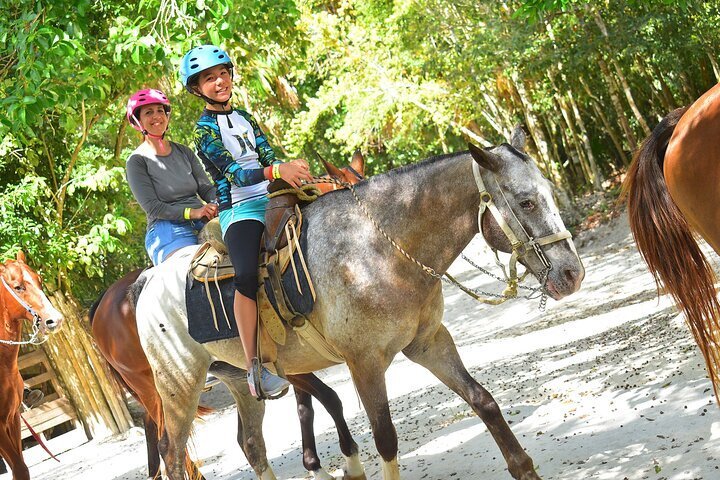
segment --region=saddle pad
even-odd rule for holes
[[[186,304],[188,319],[188,330],[191,337],[199,343],[204,343],[232,338],[239,336],[233,310],[235,290],[232,279],[222,281],[218,284],[222,293],[222,297],[227,315],[227,321],[215,282],[210,282],[208,286],[215,309],[215,315],[217,319],[217,330],[214,323],[210,303],[203,283],[189,279],[186,288]]]
[[[186,287],[186,306],[188,314],[188,329],[190,336],[199,343],[204,343],[238,337],[237,325],[234,316],[233,306],[235,290],[232,279],[219,282],[222,296],[230,326],[225,318],[215,282],[209,282],[210,294],[214,305],[218,326],[216,330],[214,321],[204,284],[196,281],[189,281]],[[262,327],[274,342],[284,345],[286,340],[286,332],[281,320],[270,307],[264,292],[259,291],[257,302],[261,317]],[[264,351],[269,351],[267,346]]]

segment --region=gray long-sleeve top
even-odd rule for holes
[[[198,208],[202,206],[201,198],[206,202],[215,201],[216,191],[196,156],[188,147],[171,141],[171,154],[163,156],[155,154],[146,143],[141,144],[131,155],[126,162],[126,177],[134,196],[147,215],[147,228],[151,227],[153,223],[159,219],[178,221],[183,220],[185,207]]]

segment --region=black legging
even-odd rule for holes
[[[261,238],[264,230],[264,224],[256,220],[243,220],[232,224],[228,227],[224,239],[229,251],[230,257],[235,270],[234,285],[237,291],[248,298],[256,300],[258,285],[258,264]]]

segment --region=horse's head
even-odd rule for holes
[[[321,160],[329,176],[334,179],[339,181],[348,183],[352,185],[364,180],[364,158],[360,151],[356,151],[353,155],[350,164],[345,167],[339,168],[321,158]],[[324,193],[337,189],[337,185],[333,183],[317,183],[317,187]]]
[[[42,289],[40,277],[25,262],[25,254],[21,251],[17,253],[16,260],[9,260],[0,266],[0,297],[5,309],[9,314],[9,319],[27,319],[34,322],[35,328],[39,329],[41,336],[59,329],[63,320],[63,316],[50,302]]]
[[[561,218],[553,197],[551,183],[543,177],[536,164],[524,151],[525,135],[519,127],[513,133],[511,145],[505,144],[485,150],[470,145],[470,153],[479,167],[474,169],[481,193],[481,206],[484,210],[481,219],[480,230],[491,248],[513,254],[511,261],[515,258],[533,273],[544,286],[548,294],[557,300],[578,290],[584,277],[584,268]]]

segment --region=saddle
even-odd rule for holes
[[[270,200],[266,209],[266,228],[262,239],[258,275],[258,288],[257,303],[261,329],[276,343],[282,345],[286,343],[286,325],[294,330],[324,356],[338,363],[343,361],[307,319],[307,315],[312,312],[316,297],[314,286],[305,259],[305,239],[302,235],[303,221],[301,206],[317,198],[318,193],[313,185],[305,185],[302,190],[294,189],[283,181],[277,180],[270,185]],[[216,309],[209,290],[212,282],[219,291],[218,282],[233,278],[234,271],[220,232],[219,223],[216,219],[208,223],[201,237],[206,240],[198,250],[190,264],[190,273],[195,280],[203,284],[209,301],[216,330],[218,326]],[[227,309],[222,305],[227,322]]]

